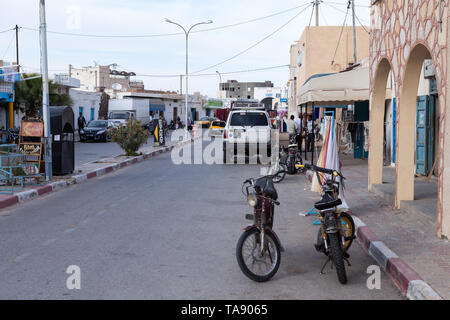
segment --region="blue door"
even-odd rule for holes
[[[94,119],[95,112],[95,108],[91,108],[90,111],[90,120],[93,121]]]
[[[416,117],[416,173],[424,175],[428,174],[427,173],[427,165],[428,167],[427,158],[427,151],[428,137],[427,133],[429,120],[427,107],[429,100],[429,96],[421,96],[417,98]]]
[[[434,163],[435,157],[435,124],[434,126],[435,118],[435,105],[437,96],[429,96],[429,100],[427,116],[428,117],[427,122],[427,163],[426,174],[428,175],[431,171]]]

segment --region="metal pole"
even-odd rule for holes
[[[46,181],[52,181],[52,150],[50,129],[49,108],[49,96],[48,73],[47,48],[46,29],[45,6],[45,0],[40,0],[40,40],[41,68],[43,91],[42,111],[43,115],[44,127],[45,156],[45,165]]]
[[[320,1],[319,0],[315,0],[316,21],[316,26],[319,26],[319,5]]]
[[[17,71],[20,72],[19,53],[19,49],[18,38],[18,34],[19,28],[17,24],[15,28],[16,32],[16,57]]]
[[[187,122],[188,116],[188,40],[189,32],[185,32],[186,36],[186,86],[185,111],[186,111],[185,118],[185,130],[187,133],[187,126],[188,120]],[[187,138],[187,135],[186,136]]]
[[[182,95],[182,87],[183,89],[182,82],[182,75],[180,75],[180,95]]]
[[[352,4],[353,23],[353,33],[354,51],[354,64],[357,64],[357,48],[356,31],[356,25],[355,16],[356,18],[355,11],[355,0],[350,0]]]
[[[208,24],[212,23],[212,20],[205,22],[198,23],[192,26],[191,27],[188,31],[181,25],[166,18],[165,21],[172,24],[178,25],[184,31],[186,39],[186,82],[185,107],[186,111],[185,120],[185,129],[187,134],[187,124],[188,104],[188,37],[190,32],[195,26],[203,24]]]
[[[219,76],[220,80],[220,84],[221,83],[222,83],[222,79],[221,75],[219,71],[216,71],[216,72]],[[219,83],[219,88],[220,90],[220,85]]]
[[[314,164],[314,158],[315,152],[314,154],[315,148],[315,132],[314,128],[315,120],[315,104],[314,102],[312,103],[313,107],[313,112],[312,129],[312,142],[311,159],[311,164]]]

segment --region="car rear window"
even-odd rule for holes
[[[213,123],[212,121],[212,126],[225,127],[225,123],[221,121],[214,121]]]
[[[262,113],[248,112],[241,112],[237,113],[233,113],[230,122],[230,126],[268,126],[268,122],[265,113],[261,112]]]

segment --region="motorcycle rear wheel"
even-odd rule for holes
[[[287,167],[285,164],[280,163],[278,166],[278,171],[284,171],[284,172],[279,174],[275,176],[274,175],[273,182],[275,183],[279,183],[283,181],[286,175]]]
[[[239,239],[236,248],[236,255],[239,267],[244,274],[253,281],[260,282],[265,282],[271,279],[276,273],[280,265],[280,258],[281,246],[277,239],[270,231],[266,231],[265,235],[266,249],[262,258],[259,254],[260,243],[260,231],[255,227],[244,232]],[[263,263],[268,269],[264,271],[262,267]],[[269,264],[265,261],[268,259]],[[256,272],[260,270],[262,272]]]
[[[288,172],[291,176],[292,175],[296,173],[295,163],[295,159],[293,157],[289,157],[287,161],[288,162],[287,166],[288,164]]]

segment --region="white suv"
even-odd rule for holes
[[[272,127],[270,123],[268,113],[263,110],[240,109],[242,110],[233,110],[229,113],[225,128],[224,127],[223,144],[223,162],[228,164],[231,159],[231,156],[238,155],[245,155],[245,157],[262,156],[266,156],[270,157],[271,153],[271,131]]]

